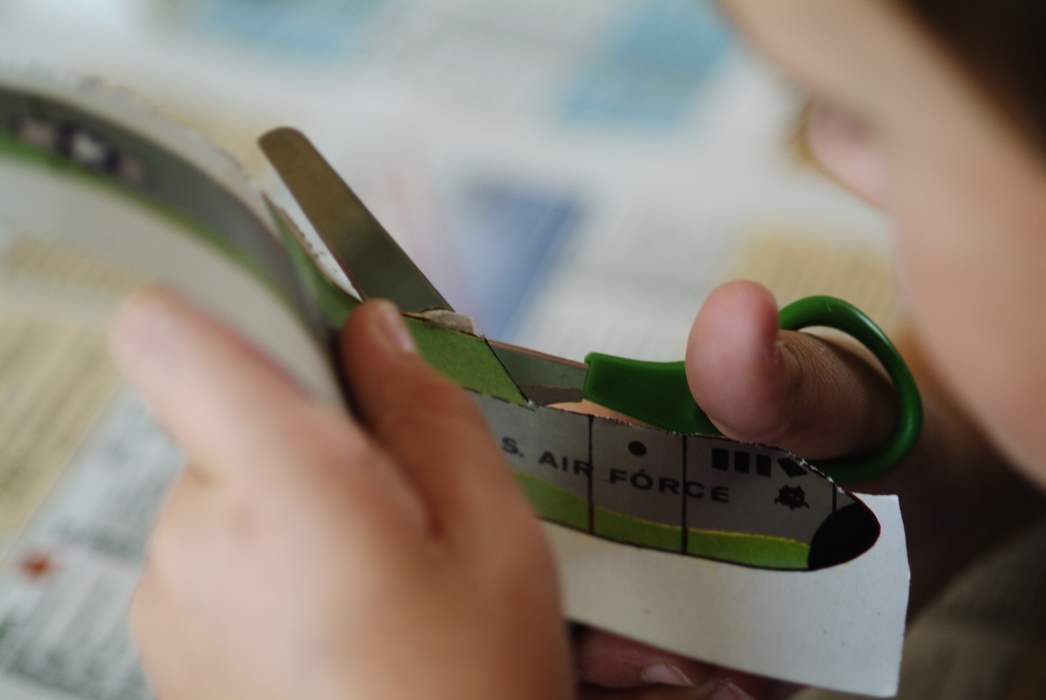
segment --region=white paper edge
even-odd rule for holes
[[[619,544],[545,522],[545,530],[558,561],[565,611],[569,618],[710,663],[800,684],[881,697],[897,694],[910,576],[902,521],[897,496],[860,496],[881,522],[882,535],[870,551],[848,563],[812,572],[791,572],[756,569]]]

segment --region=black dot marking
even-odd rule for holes
[[[644,443],[640,441],[636,440],[629,443],[628,450],[629,448],[630,453],[636,456],[643,456],[647,453],[647,449]]]

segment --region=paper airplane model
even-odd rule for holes
[[[279,128],[260,139],[261,147],[361,298],[386,297],[399,305],[425,359],[472,393],[545,527],[558,561],[568,617],[717,664],[802,683],[867,694],[891,695],[896,687],[907,599],[908,572],[903,531],[895,497],[855,497],[827,476],[867,479],[890,469],[913,447],[922,418],[914,382],[890,342],[863,314],[839,299],[812,298],[782,310],[782,327],[834,326],[860,340],[880,359],[896,386],[901,416],[894,436],[880,452],[864,459],[820,464],[821,470],[782,449],[727,440],[692,401],[681,363],[642,363],[593,353],[582,364],[475,336],[302,134]],[[53,196],[82,197],[67,184],[92,180],[176,219],[260,279],[292,308],[314,338],[322,337],[359,302],[330,282],[299,243],[290,219],[178,130],[90,85],[49,82],[0,70],[0,213],[27,229],[34,218],[48,218],[57,229]],[[141,245],[146,235],[92,225],[82,218],[68,224],[68,240],[140,267],[199,298],[198,263],[183,275],[170,271],[187,253],[182,238],[156,234],[155,251],[167,245],[179,255],[152,254]],[[307,384],[319,393],[337,391],[332,358],[308,365],[301,350],[287,350],[286,333],[266,344],[277,359],[306,366]],[[256,340],[275,326],[246,319],[244,305],[213,294],[206,302],[219,312],[244,324]],[[566,410],[584,398],[637,421],[643,425]]]
[[[407,316],[424,355],[436,367],[472,391],[541,518],[611,540],[676,553],[774,569],[813,570],[845,563],[868,551],[880,536],[879,523],[868,507],[797,457],[781,450],[710,437],[720,434],[692,399],[681,363],[640,362],[591,353],[584,364],[477,337],[309,142],[299,131],[280,127],[260,138],[262,149],[362,298],[392,299]],[[792,305],[808,315],[799,325],[861,325],[875,352],[883,358],[901,392],[914,392],[915,408],[902,404],[904,420],[888,452],[860,465],[834,465],[835,473],[886,471],[907,454],[919,432],[918,395],[907,369],[889,342],[863,314],[841,300],[815,296]],[[585,400],[610,408],[655,427],[644,427],[555,407]]]

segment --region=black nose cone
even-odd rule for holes
[[[875,515],[862,503],[852,503],[834,512],[819,526],[812,539],[808,559],[808,566],[810,570],[826,568],[852,560],[870,549],[879,538],[881,527]]]

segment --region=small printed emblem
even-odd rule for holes
[[[803,507],[808,508],[810,507],[805,498],[805,493],[801,486],[793,486],[784,485],[779,491],[778,497],[774,499],[775,502],[787,506],[792,510]]]

